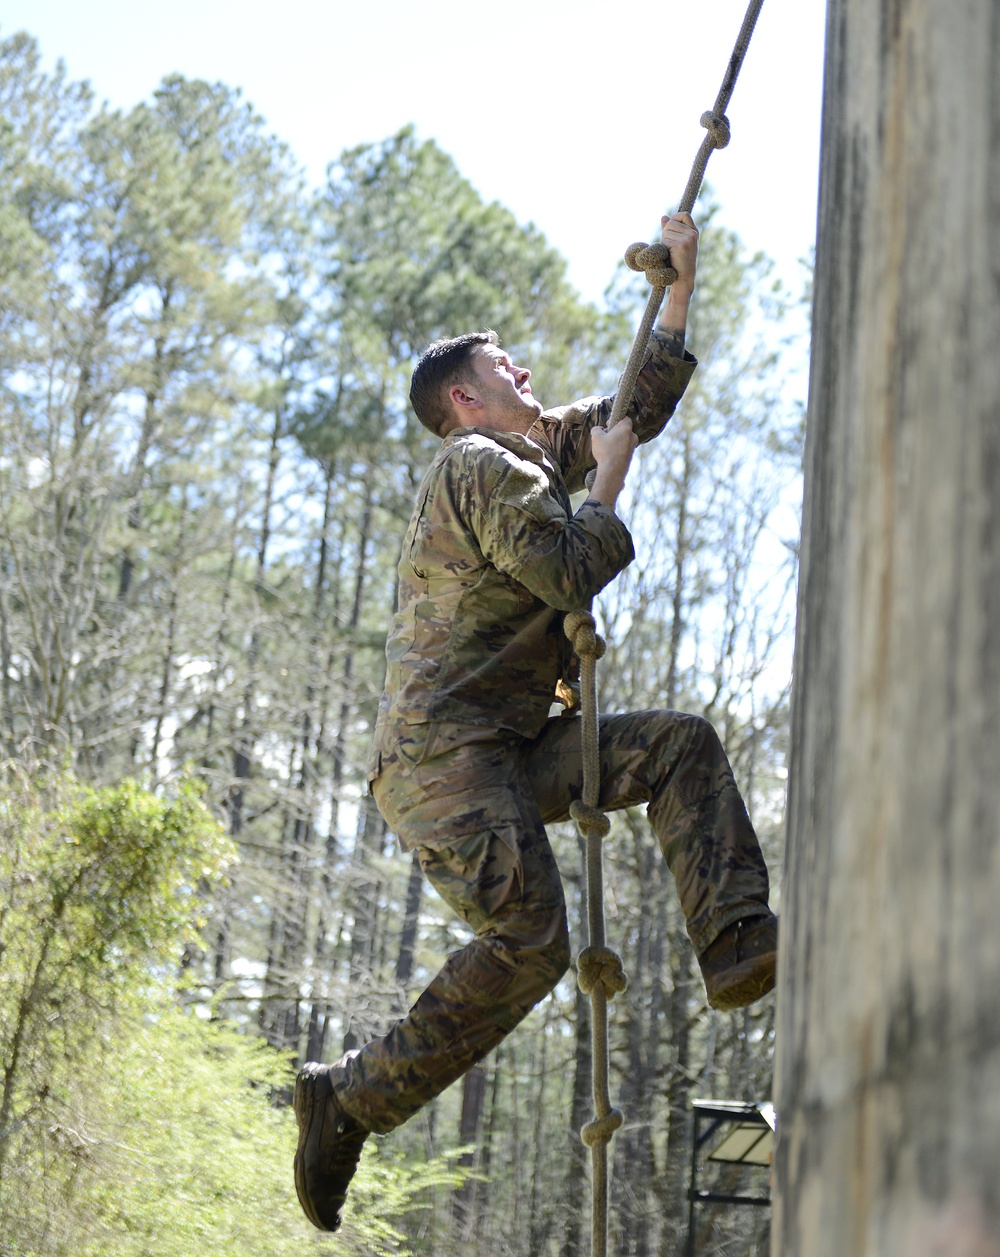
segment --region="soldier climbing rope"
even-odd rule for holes
[[[592,1257],[606,1257],[608,1237],[608,1144],[625,1117],[609,1100],[608,1002],[627,989],[628,982],[620,955],[607,947],[605,936],[602,843],[611,825],[598,806],[600,783],[596,665],[606,647],[589,612],[581,611],[566,615],[565,630],[581,663],[581,701],[583,773],[582,796],[570,812],[586,842],[588,943],[578,958],[578,980],[581,990],[591,998],[594,1118],[582,1128],[581,1139],[592,1151]],[[631,269],[644,272],[651,291],[615,397],[607,427],[611,428],[625,416],[631,403],[644,352],[665,292],[676,277],[665,245],[639,242],[626,249],[625,262]],[[726,112],[764,0],[750,1],[714,107],[701,115],[701,124],[707,131],[694,162],[678,211],[690,213],[700,191],[711,152],[730,143],[730,127]]]
[[[559,981],[570,962],[565,896],[544,821],[574,815],[587,840],[590,940],[579,961],[580,984],[594,1002],[595,1117],[581,1132],[595,1159],[593,1253],[603,1257],[607,1246],[607,1145],[622,1121],[608,1095],[607,1002],[627,985],[621,962],[604,939],[601,842],[609,827],[600,805],[595,665],[603,647],[587,605],[634,557],[631,537],[614,510],[636,442],[655,437],[669,420],[697,363],[682,348],[688,300],[694,284],[697,232],[689,216],[710,152],[729,140],[725,111],[762,0],[753,0],[714,110],[704,114],[705,138],[678,218],[663,221],[662,247],[633,246],[628,261],[646,270],[653,292],[616,399],[588,397],[558,411],[546,410],[530,391],[528,368],[516,365],[493,332],[469,332],[430,344],[414,367],[409,396],[418,420],[443,441],[421,483],[400,555],[397,608],[388,633],[386,682],[374,733],[367,777],[376,805],[404,848],[418,851],[422,872],[474,932],[389,1031],[331,1063],[305,1062],[292,1097],[300,1132],[293,1170],[302,1209],[320,1230],[337,1230],[365,1140],[401,1125],[491,1051]],[[609,799],[620,807],[643,801],[675,882],[710,1004],[718,1009],[741,1008],[766,994],[774,985],[777,922],[770,910],[767,868],[719,736],[707,720],[681,712],[623,713],[605,722]],[[550,699],[569,662],[565,626],[582,663],[584,720],[549,719]],[[587,502],[573,513],[569,493],[580,486],[589,453],[598,475]],[[663,293],[676,280],[646,361],[639,364]],[[628,410],[636,427],[608,432]],[[582,738],[585,758],[582,781],[577,747]]]

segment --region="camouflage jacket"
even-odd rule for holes
[[[574,515],[569,494],[583,488],[586,474],[594,465],[588,432],[609,418],[613,397],[592,397],[541,413],[526,436],[472,427],[455,428],[444,440],[419,489],[400,557],[398,607],[387,640],[387,672],[369,774],[378,774],[380,756],[406,738],[406,727],[434,722],[502,728],[533,738],[547,720],[558,680],[565,676],[571,653],[562,628],[562,613],[584,605],[635,557],[630,533],[610,508],[586,500]],[[688,354],[677,360],[654,335],[639,376],[630,415],[641,442],[658,434],[669,420],[697,362]]]

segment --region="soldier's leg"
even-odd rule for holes
[[[769,881],[766,866],[721,741],[709,721],[690,714],[657,710],[604,717],[600,720],[601,804],[605,811],[646,802],[647,814],[673,876],[694,949],[700,957],[725,930],[737,922],[768,916]],[[580,760],[581,720],[571,718],[552,719],[526,752],[528,777],[544,822],[566,819],[571,801],[581,795],[582,771]]]
[[[337,1087],[340,1106],[365,1127],[382,1133],[400,1124],[485,1056],[556,984],[570,963],[563,885],[536,806],[524,779],[522,763],[509,743],[463,748],[425,760],[403,778],[391,768],[375,786],[376,799],[403,844],[417,851],[423,870],[442,897],[474,929],[476,937],[448,960],[408,1013],[385,1037],[371,1042],[345,1063],[344,1082]]]

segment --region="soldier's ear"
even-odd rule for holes
[[[474,386],[463,384],[453,384],[448,391],[449,401],[455,406],[459,408],[461,412],[479,410],[483,409],[483,403],[477,392],[472,391]]]

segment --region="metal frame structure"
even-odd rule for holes
[[[762,1207],[771,1205],[770,1194],[758,1196],[722,1193],[699,1189],[697,1180],[699,1154],[706,1143],[727,1125],[732,1128],[720,1144],[706,1159],[719,1162],[756,1166],[762,1168],[769,1166],[775,1121],[773,1107],[769,1104],[735,1101],[693,1100],[692,1105],[694,1116],[689,1192],[689,1213],[686,1257],[696,1257],[695,1208],[700,1203],[719,1203]],[[709,1126],[702,1132],[702,1124],[707,1121]]]

